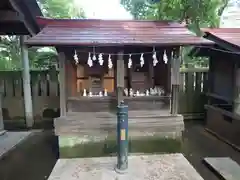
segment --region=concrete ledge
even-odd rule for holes
[[[77,159],[59,159],[54,168],[48,180],[78,180],[141,180],[192,180],[203,180],[203,179],[190,164],[185,158],[182,154],[168,154],[164,155],[156,155],[134,156],[129,156],[129,166],[128,170],[126,174],[119,174],[114,171],[114,167],[116,166],[116,157],[85,158]]]

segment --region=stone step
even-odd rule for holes
[[[166,117],[173,116],[166,110],[161,110],[157,111],[129,111],[128,113],[128,117],[138,118],[142,118],[149,117],[147,118],[154,117]],[[117,117],[116,113],[106,112],[97,112],[93,113],[85,112],[68,112],[67,116],[70,117],[86,117],[93,116],[101,118],[115,118]]]
[[[55,119],[54,124],[55,126],[70,125],[97,125],[111,125],[111,124],[115,125],[117,124],[117,120],[115,117],[114,119],[110,118],[109,119],[107,118],[99,119],[101,118],[91,118],[89,119],[67,119],[69,120],[61,119]],[[128,120],[128,124],[130,125],[134,124],[138,125],[145,124],[163,124],[180,123],[178,122],[182,123],[184,117],[178,116],[174,117],[156,118],[129,118]]]
[[[112,136],[116,137],[116,128],[103,129],[79,129],[77,128],[73,129],[64,128],[60,129],[55,129],[55,134],[59,136],[74,136],[87,137],[90,139],[98,138],[103,139],[104,139],[107,137]],[[183,127],[179,126],[180,127],[172,126],[167,126],[169,127],[157,128],[129,128],[128,135],[129,133],[129,138],[144,137],[157,135],[161,135],[163,137],[176,134],[181,134],[183,130]]]
[[[100,112],[96,113],[70,113],[65,117],[56,118],[54,121],[55,131],[55,135],[66,135],[76,134],[86,136],[84,135],[96,136],[100,134],[104,136],[108,135],[110,131],[111,132],[116,133],[117,120],[117,116],[108,112]],[[146,134],[159,132],[167,134],[170,133],[178,133],[184,130],[184,126],[183,117],[180,115],[173,116],[171,114],[164,112],[161,117],[156,111],[129,111],[132,112],[128,114],[132,115],[128,119],[129,132],[132,134],[137,134],[141,136],[141,133]]]
[[[204,162],[214,170],[217,175],[221,176],[222,179],[227,180],[239,180],[240,178],[240,166],[234,161],[231,158],[227,157],[210,158],[208,157],[209,158],[204,158]]]

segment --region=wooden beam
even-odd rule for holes
[[[34,31],[32,25],[27,22],[25,17],[24,16],[23,21],[26,27],[31,35],[35,35],[37,33],[35,32]],[[14,9],[19,13],[25,14],[22,12],[21,11],[21,10],[18,5],[15,1],[16,0],[9,0],[9,1]]]
[[[154,74],[154,68],[152,60],[149,58],[148,69],[148,89],[153,88],[154,84],[153,78]]]
[[[24,18],[23,15],[22,15],[19,13],[15,11],[12,11],[0,10],[0,22],[7,22],[5,21],[9,22],[14,21],[19,21],[23,22]]]
[[[171,114],[175,115],[178,114],[179,104],[179,99],[180,75],[180,65],[182,53],[180,49],[174,49],[173,53],[171,73],[171,77],[172,91],[171,108]]]
[[[65,67],[66,59],[65,54],[64,52],[60,52],[58,53],[59,67],[59,75],[60,83],[59,81],[60,85],[60,116],[66,116],[67,108],[66,104],[67,102],[66,103],[67,98],[66,97],[67,94],[66,87],[67,89],[66,84],[66,68],[65,70],[66,66]]]
[[[116,88],[117,96],[117,104],[119,105],[121,101],[125,100],[124,99],[123,95],[124,85],[124,78],[125,74],[124,76],[125,71],[124,66],[124,59],[123,55],[124,51],[120,51],[118,54],[117,61],[117,68],[116,73],[117,79],[116,77],[117,81],[116,83],[117,89]]]
[[[3,119],[2,106],[3,91],[3,84],[1,80],[0,85],[0,136],[4,134],[5,130],[4,129],[4,123]]]
[[[233,84],[233,91],[234,95],[233,100],[234,101],[233,108],[234,113],[238,114],[239,116],[240,114],[240,68],[238,68],[238,63],[234,61],[235,64],[234,65],[233,70],[234,74],[233,78],[235,81]]]
[[[28,55],[28,50],[26,46],[24,45],[24,41],[25,41],[27,37],[25,36],[20,36],[20,44],[22,60],[23,72],[22,71],[23,82],[24,100],[25,111],[26,123],[27,127],[32,127],[34,123],[33,111],[32,102],[32,98],[30,80],[30,71]]]

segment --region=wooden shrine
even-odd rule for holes
[[[209,88],[207,93],[208,103],[205,107],[206,111],[206,127],[209,131],[218,136],[229,143],[234,144],[238,146],[240,145],[240,141],[238,137],[240,133],[240,113],[239,104],[240,68],[239,70],[240,64],[239,60],[240,42],[238,36],[240,33],[240,29],[234,29],[221,28],[217,29],[205,29],[205,38],[206,38],[214,42],[215,44],[208,48],[204,47],[200,48],[196,48],[191,52],[196,56],[204,56],[209,57],[209,71],[208,84]]]
[[[113,20],[91,20],[51,19],[39,18],[38,22],[43,27],[42,31],[25,42],[30,46],[55,46],[59,54],[60,82],[60,97],[61,117],[55,119],[55,133],[59,136],[70,135],[107,136],[113,132],[115,135],[116,119],[115,111],[118,104],[123,101],[129,106],[129,127],[130,136],[143,136],[149,132],[152,134],[156,133],[162,136],[180,137],[184,127],[183,117],[178,112],[179,73],[181,60],[181,46],[200,44],[208,44],[209,41],[195,36],[191,33],[182,25],[177,23],[165,21],[143,21],[127,20],[123,21]]]

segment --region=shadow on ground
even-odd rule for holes
[[[36,133],[36,134],[28,139],[24,144],[17,148],[1,160],[0,161],[0,180],[42,180],[47,179],[53,168],[55,164],[58,157],[58,152],[57,139],[51,130],[47,130],[45,131]],[[205,131],[202,124],[196,121],[192,122],[186,122],[186,130],[184,134],[182,152],[185,156],[196,169],[205,180],[218,180],[218,178],[203,164],[202,159],[205,157],[230,157],[238,163],[240,164],[240,153],[231,148],[230,146],[220,141]]]
[[[45,131],[41,132],[37,132],[32,136],[30,137],[19,146],[11,152],[6,156],[0,160],[0,179],[3,180],[42,180],[47,179],[53,168],[55,164],[58,157],[57,140],[53,135],[53,131]]]

